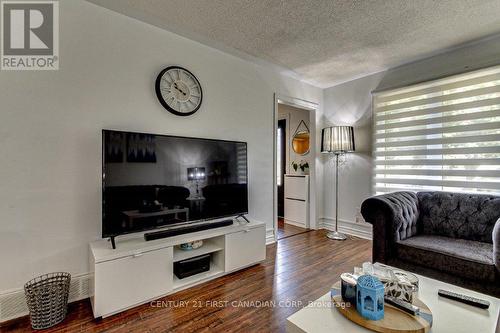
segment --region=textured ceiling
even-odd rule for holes
[[[500,32],[500,0],[308,0],[88,0],[94,3],[123,14],[166,29],[224,51],[263,60],[295,72],[302,79],[320,87],[328,87],[338,83],[403,64]]]

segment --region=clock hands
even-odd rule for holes
[[[185,96],[187,95],[184,91],[179,88],[178,89],[177,83],[174,82],[174,88],[180,92]]]

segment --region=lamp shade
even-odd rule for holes
[[[322,129],[321,152],[326,153],[340,153],[351,152],[355,151],[354,130],[352,126],[335,126]]]

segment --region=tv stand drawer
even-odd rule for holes
[[[95,264],[95,304],[99,304],[95,312],[101,316],[106,316],[132,306],[140,304],[152,299],[166,294],[173,289],[173,269],[172,265],[173,255],[173,247],[169,247],[161,249],[140,253],[114,260]]]
[[[261,224],[261,226],[226,235],[225,242],[225,269],[227,273],[259,262],[264,260],[266,255],[265,236],[265,226]]]

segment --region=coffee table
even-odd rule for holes
[[[489,333],[500,332],[499,315],[500,299],[429,278],[417,275],[419,279],[419,297],[431,310],[433,314],[433,320],[432,333],[459,333],[463,332],[482,333]],[[309,333],[336,332],[361,333],[370,331],[348,320],[335,308],[331,305],[330,292],[323,296],[286,319],[286,331],[290,333]],[[488,300],[491,304],[487,310],[477,308],[440,297],[436,294],[439,288]]]

